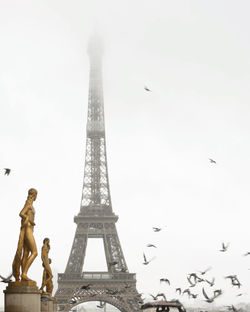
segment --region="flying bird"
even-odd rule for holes
[[[170,286],[170,281],[166,278],[162,278],[161,277],[160,282],[165,282],[169,284]]]
[[[155,257],[154,257],[149,260],[147,260],[145,254],[143,253],[144,262],[143,263],[144,265],[148,265]]]
[[[187,276],[187,279],[190,285],[189,287],[195,287],[196,285],[196,279],[194,283],[191,281],[191,276]]]
[[[241,284],[237,276],[238,275],[228,275],[230,276],[226,276],[225,279],[230,279],[231,281],[232,286],[237,286],[239,289],[241,286]]]
[[[197,283],[197,280],[200,280],[198,279],[202,280],[201,277],[200,279],[196,273],[191,273],[188,275],[188,279],[191,284],[193,284],[191,282],[191,278],[193,278],[195,283]]]
[[[240,310],[236,309],[233,305],[229,306],[225,306],[228,308],[228,311],[238,312]]]
[[[153,231],[156,232],[158,232],[162,230],[162,229],[157,227],[153,227]]]
[[[147,247],[152,247],[157,248],[155,245],[151,244],[147,244]]]
[[[106,302],[101,302],[100,300],[100,304],[96,306],[99,308],[104,308],[106,304]]]
[[[183,296],[186,292],[190,298],[190,296],[191,294],[189,289],[187,289],[189,288],[185,289],[182,293]]]
[[[205,301],[209,303],[212,303],[214,300],[215,299],[222,294],[222,291],[219,293],[214,294],[214,296],[210,298],[209,298],[204,289],[205,288],[202,288],[202,292],[204,296],[206,299]]]
[[[212,287],[213,287],[215,283],[215,279],[214,277],[210,283],[210,281],[206,279],[205,281]]]
[[[7,283],[12,282],[12,278],[11,280],[12,274],[11,274],[7,277],[6,278],[0,275],[0,277],[2,280],[0,282]]]
[[[3,174],[8,176],[10,174],[11,170],[10,168],[4,168],[5,172],[5,173]]]
[[[158,293],[157,295],[157,299],[158,297],[162,297],[165,301],[167,301],[166,297],[164,293]]]
[[[250,252],[246,252],[243,256],[247,256],[250,255]]]
[[[151,90],[146,86],[144,86],[144,89],[147,91],[151,92]]]
[[[216,161],[210,158],[209,159],[210,163],[212,163],[216,164]]]
[[[222,249],[219,251],[223,252],[226,252],[229,246],[229,242],[226,246],[224,242],[223,241],[222,245]]]
[[[157,300],[157,297],[158,295],[155,296],[151,294],[148,294],[154,299],[152,300]]]
[[[90,284],[85,285],[81,286],[81,288],[79,289],[86,290],[90,289]]]
[[[208,267],[207,269],[203,271],[199,271],[201,275],[205,275],[209,270],[211,270],[212,267]]]
[[[222,290],[220,289],[216,289],[218,290],[214,290],[214,296],[217,297],[217,296],[222,294]]]
[[[176,288],[175,291],[180,293],[178,294],[181,295],[181,288]]]

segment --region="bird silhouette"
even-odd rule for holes
[[[147,244],[147,247],[152,247],[157,248],[155,245],[151,244]]]
[[[237,286],[239,289],[241,286],[241,284],[237,276],[238,275],[228,275],[230,276],[226,276],[225,279],[230,279],[231,281],[232,286]]]
[[[243,256],[247,256],[250,255],[250,252],[246,252]]]
[[[230,243],[229,242],[226,246],[224,242],[223,241],[222,245],[222,249],[219,251],[224,252],[226,252],[228,249]]]
[[[7,277],[6,278],[0,275],[0,277],[2,280],[0,282],[7,283],[12,282],[12,279],[11,278],[13,274],[12,273]]]
[[[157,295],[157,299],[158,297],[162,297],[165,301],[167,300],[165,294],[163,293],[158,293]]]
[[[143,253],[144,262],[142,263],[145,265],[147,265],[154,259],[156,258],[154,257],[149,260],[147,260],[145,254]]]
[[[175,291],[180,293],[178,294],[181,295],[181,288],[176,288]]]
[[[153,227],[153,231],[156,232],[158,232],[162,230],[162,229],[157,227]]]
[[[10,168],[4,168],[5,172],[5,173],[3,174],[8,176],[10,174],[11,170]]]
[[[144,89],[149,92],[151,92],[151,90],[146,86],[144,86]]]
[[[148,294],[154,299],[152,300],[157,300],[157,295],[155,296],[151,294]]]
[[[100,300],[100,304],[96,306],[99,308],[104,308],[106,304],[106,302],[101,302]]]
[[[207,269],[203,271],[199,271],[199,272],[201,275],[205,275],[209,270],[211,270],[212,267],[208,267]]]
[[[194,280],[194,284],[191,280],[192,273],[190,277],[190,275],[186,277],[188,278],[187,279],[190,285],[189,287],[195,287],[196,285],[196,279]]]
[[[205,281],[212,287],[213,287],[215,282],[215,278],[214,277],[210,283],[210,281],[206,279]]]
[[[188,288],[186,289],[182,292],[182,294],[183,296],[186,292],[190,298],[191,293],[189,289]]]
[[[222,290],[220,293],[213,294],[215,295],[212,297],[208,297],[208,296],[205,291],[203,287],[202,290],[202,292],[204,296],[206,299],[205,301],[209,303],[212,303],[214,300],[215,299],[222,294]]]
[[[162,278],[161,277],[160,282],[165,282],[169,284],[170,286],[170,281],[166,278]]]
[[[86,290],[90,289],[90,284],[85,285],[81,286],[81,288],[79,289]]]
[[[229,312],[230,311],[236,312],[240,311],[233,306],[233,305],[229,306],[226,306]]]
[[[212,163],[216,164],[216,161],[210,158],[209,159],[210,163]]]

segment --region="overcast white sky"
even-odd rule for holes
[[[250,257],[241,256],[250,249],[249,227],[250,187],[250,96],[249,92],[250,74],[250,1],[206,0],[154,0],[120,1],[74,0],[4,1],[0,3],[0,141],[1,147],[0,168],[10,167],[13,171],[7,178],[1,168],[0,187],[1,225],[0,230],[1,249],[0,274],[6,275],[10,273],[19,233],[20,219],[18,215],[24,204],[28,189],[32,187],[37,189],[35,236],[39,251],[44,237],[50,237],[52,263],[54,275],[65,270],[76,228],[72,218],[79,212],[83,177],[87,112],[89,63],[86,51],[88,39],[96,25],[103,37],[105,46],[104,67],[104,95],[108,165],[113,209],[119,217],[117,227],[123,250],[130,272],[137,273],[137,287],[147,298],[149,293],[164,291],[169,299],[176,297],[175,287],[187,287],[186,274],[212,266],[207,279],[216,278],[216,287],[224,289],[224,294],[217,300],[218,305],[250,301]],[[30,277],[41,283],[42,268],[39,254],[29,272]],[[223,276],[237,273],[243,286],[239,292]],[[144,251],[148,257],[157,256],[148,266],[142,266]],[[230,243],[228,253],[219,252],[222,241]],[[160,277],[169,277],[171,287],[159,283]],[[167,226],[160,233],[154,233],[151,226]],[[146,247],[147,242],[155,244],[159,247],[154,251]],[[195,302],[181,296],[182,302],[190,304]],[[144,91],[144,84],[153,89],[151,93]],[[216,165],[208,163],[210,157],[217,161]],[[203,303],[204,298],[200,295],[196,302]],[[3,294],[0,298],[0,306],[3,305]],[[240,297],[235,297],[240,292],[245,294]]]

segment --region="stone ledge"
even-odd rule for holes
[[[37,294],[41,294],[41,292],[36,285],[26,285],[22,282],[12,282],[8,284],[8,285],[4,291],[5,294],[10,293],[20,293]],[[17,284],[18,283],[20,284]]]

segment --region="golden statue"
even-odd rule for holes
[[[52,296],[53,287],[53,283],[52,279],[53,277],[51,267],[50,269],[51,260],[48,256],[48,255],[50,248],[50,242],[49,238],[45,238],[43,241],[43,245],[41,251],[42,265],[44,269],[43,272],[42,285],[40,289],[42,292],[42,294]],[[44,292],[43,288],[45,287],[46,285],[46,292]]]
[[[20,266],[22,271],[21,276],[21,281],[33,281],[28,278],[27,273],[30,267],[34,260],[37,256],[37,249],[35,240],[33,234],[33,230],[35,225],[34,221],[35,211],[33,205],[33,201],[35,201],[37,197],[37,191],[32,188],[28,192],[28,196],[23,209],[22,210],[19,215],[21,218],[21,225],[18,244],[17,249],[12,265],[12,272],[14,277],[16,281],[20,281]]]

